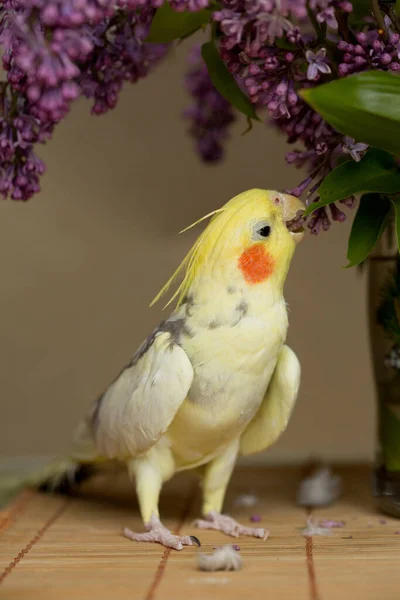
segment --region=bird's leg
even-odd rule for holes
[[[140,542],[157,542],[168,548],[171,548],[177,550],[182,550],[185,545],[196,545],[200,546],[199,540],[194,536],[180,536],[172,534],[166,527],[164,527],[158,517],[157,517],[154,512],[149,521],[144,526],[149,530],[145,533],[136,533],[127,528],[124,528],[124,535],[132,540]]]
[[[261,528],[255,528],[244,526],[237,522],[236,520],[229,516],[216,511],[211,511],[206,514],[204,519],[200,519],[195,522],[196,526],[202,529],[213,529],[221,532],[233,537],[237,538],[241,535],[249,536],[259,538],[266,540],[269,534],[268,530]]]
[[[217,530],[234,537],[241,535],[251,536],[263,539],[267,539],[268,535],[268,531],[262,528],[254,528],[243,526],[229,516],[221,514],[224,499],[226,491],[237,457],[239,446],[239,440],[235,440],[225,451],[223,454],[207,465],[204,476],[203,483],[203,506],[202,511],[204,518],[196,520],[194,524],[201,529],[210,529]]]
[[[128,467],[129,473],[136,475],[136,488],[142,519],[148,532],[142,533],[137,533],[125,527],[123,531],[125,536],[132,540],[140,542],[156,542],[161,544],[166,547],[181,550],[186,545],[201,544],[195,536],[180,536],[172,534],[167,528],[163,526],[159,518],[158,505],[159,496],[163,481],[161,470],[155,465],[145,458],[141,459],[137,459],[129,463]]]

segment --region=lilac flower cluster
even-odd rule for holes
[[[315,195],[322,180],[336,165],[338,158],[345,153],[353,157],[347,148],[344,138],[331,127],[298,96],[297,89],[313,85],[331,75],[333,65],[326,48],[319,39],[320,31],[300,33],[308,10],[305,2],[286,2],[274,0],[225,0],[223,9],[214,13],[214,18],[221,30],[220,53],[230,71],[242,80],[250,100],[260,109],[265,108],[274,125],[286,134],[288,143],[292,144],[300,142],[305,148],[287,153],[287,162],[297,167],[306,166],[311,173],[293,190],[289,191],[299,196],[308,190],[309,201],[320,199]],[[353,8],[349,2],[334,0],[311,0],[309,6],[313,11],[318,27],[325,25],[337,31],[338,25],[336,16],[349,14]],[[308,227],[313,234],[329,227],[331,221],[344,221],[345,215],[337,206],[331,205],[329,218],[325,207],[314,213],[308,220]],[[351,198],[345,204],[354,205]],[[283,44],[276,43],[278,37]]]
[[[284,33],[293,30],[293,25],[289,18],[302,20],[307,16],[306,0],[225,0],[222,10],[214,12],[213,19],[219,24],[221,31],[224,35],[224,47],[229,50],[239,45],[249,55],[256,56],[258,52],[266,43],[273,44],[276,38],[281,38]]]
[[[115,107],[117,103],[119,94],[125,82],[135,83],[141,78],[145,77],[151,69],[166,53],[169,45],[145,43],[144,41],[148,35],[155,9],[143,6],[140,11],[131,10],[125,13],[123,19],[119,14],[113,22],[103,21],[92,30],[92,41],[94,48],[89,60],[85,63],[78,81],[80,88],[86,97],[95,99],[92,109],[93,114],[102,114]]]
[[[39,190],[39,179],[45,167],[34,152],[34,145],[49,140],[56,124],[68,114],[72,102],[81,94],[93,100],[92,114],[102,114],[115,107],[124,82],[135,82],[144,77],[167,52],[168,44],[148,44],[146,40],[156,10],[165,0],[5,0],[0,6],[0,43],[3,49],[2,59],[7,78],[0,86],[0,193],[5,197],[26,200]],[[212,32],[222,58],[241,88],[258,110],[266,110],[268,122],[278,128],[296,148],[285,156],[288,163],[308,170],[307,177],[291,191],[297,195],[306,194],[309,202],[318,200],[318,189],[322,180],[343,158],[359,161],[367,147],[338,133],[300,98],[299,90],[339,76],[343,77],[367,69],[400,70],[400,23],[393,19],[391,8],[382,4],[383,13],[374,20],[369,14],[363,23],[355,24],[348,19],[353,7],[349,0],[221,0],[217,9],[212,12]],[[185,83],[194,103],[184,114],[190,121],[189,133],[195,138],[197,151],[206,162],[215,162],[223,157],[223,146],[235,117],[232,107],[213,86],[199,52],[195,49]],[[333,204],[328,211],[322,207],[310,217],[307,224],[313,234],[327,229],[332,221],[344,221],[345,213]],[[197,11],[210,6],[209,0],[169,0],[174,11]],[[341,203],[348,206],[355,204],[351,197]]]
[[[348,18],[354,6],[347,0],[223,0],[221,8],[213,13],[213,19],[216,24],[219,52],[230,72],[241,81],[241,86],[258,110],[266,110],[269,122],[286,135],[287,143],[295,145],[295,149],[287,153],[286,160],[291,165],[309,170],[307,176],[291,193],[299,196],[305,194],[308,202],[319,201],[318,188],[323,180],[343,159],[359,161],[369,147],[339,133],[301,99],[297,91],[340,76],[346,76],[357,71],[368,69],[400,70],[400,24],[392,22],[389,16],[384,17],[387,30],[383,35],[368,10],[364,21],[353,26]],[[326,208],[320,208],[308,218],[307,225],[313,235],[328,229],[332,221],[344,222],[346,215],[338,205],[333,204]],[[356,200],[352,197],[341,201],[342,206],[353,207]]]
[[[232,70],[236,71],[243,80],[251,101],[261,107],[266,107],[272,117],[277,118],[290,115],[290,108],[295,106],[298,101],[298,97],[294,90],[294,78],[296,54],[268,48],[263,48],[258,53],[257,59],[253,59],[244,52],[241,52],[236,63],[232,61],[227,62]]]
[[[170,4],[173,9],[178,12],[185,12],[183,11],[195,12],[201,10],[209,6],[209,0],[170,0]]]
[[[41,126],[36,118],[24,111],[25,105],[20,102],[15,94],[4,93],[1,99],[0,113],[0,194],[4,197],[10,196],[13,200],[26,200],[40,190],[39,178],[45,171],[44,163],[33,153],[33,145],[38,142],[44,142],[51,133],[51,126]]]
[[[400,35],[397,33],[391,33],[387,42],[383,41],[375,29],[366,33],[362,32],[356,34],[356,44],[349,43],[343,40],[339,41],[338,48],[343,54],[342,59],[338,66],[339,75],[343,76],[369,69],[389,70],[395,72],[400,71]]]
[[[315,195],[322,181],[336,165],[338,158],[344,154],[350,155],[353,160],[359,161],[361,157],[367,148],[366,144],[360,144],[348,137],[344,137],[327,124],[320,115],[311,109],[304,102],[297,104],[289,119],[278,119],[276,124],[282,132],[286,134],[288,143],[302,142],[306,149],[287,152],[286,158],[287,162],[299,168],[307,166],[310,173],[296,188],[288,191],[294,195],[300,196],[308,189],[308,198],[318,201],[319,197]],[[331,221],[342,222],[346,219],[346,214],[333,203],[328,208],[322,207],[315,211],[308,219],[307,226],[312,234],[318,234],[321,230],[328,231]],[[352,197],[341,201],[342,205],[353,208],[356,200]]]
[[[80,2],[73,0],[48,3],[43,0],[29,0],[19,3],[17,10],[8,10],[4,16],[1,37],[1,42],[4,49],[3,65],[8,72],[8,80],[13,88],[23,92],[26,96],[30,106],[30,112],[42,122],[57,122],[67,114],[70,104],[79,94],[79,88],[75,80],[80,72],[78,64],[85,61],[93,48],[87,24],[98,22],[108,14],[110,9],[92,0],[84,0]]]
[[[309,7],[316,15],[317,22],[321,24],[325,24],[332,29],[337,29],[338,25],[337,18],[337,11],[349,14],[353,11],[353,7],[350,1],[344,0],[310,0]]]
[[[120,89],[125,81],[134,82],[147,74],[155,62],[166,53],[166,45],[144,44],[156,8],[163,0],[52,0],[5,0],[0,9],[0,43],[3,49],[3,66],[7,74],[7,81],[2,83],[0,89],[1,116],[0,122],[0,193],[5,197],[26,200],[39,190],[39,177],[44,171],[44,165],[35,155],[33,150],[35,143],[43,143],[50,137],[55,125],[68,114],[72,102],[82,93],[95,99],[92,112],[99,114],[115,106]]]
[[[228,130],[235,118],[231,104],[218,93],[210,80],[206,66],[200,54],[200,48],[194,47],[189,57],[190,69],[186,76],[186,86],[194,101],[184,114],[191,122],[189,132],[195,138],[197,151],[205,162],[211,163],[220,160],[223,155],[223,143],[229,136]]]

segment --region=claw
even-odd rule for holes
[[[201,547],[201,544],[199,539],[195,536],[189,536],[193,543],[197,545],[199,547]]]

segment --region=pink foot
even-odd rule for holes
[[[194,525],[201,529],[214,529],[236,538],[242,535],[250,536],[267,540],[269,533],[269,531],[263,528],[255,528],[243,526],[238,523],[232,518],[226,515],[220,514],[214,511],[206,515],[205,519],[199,519],[194,522]]]
[[[178,550],[182,550],[184,545],[191,545],[195,544],[200,546],[200,543],[197,537],[193,536],[181,536],[173,535],[167,528],[163,526],[158,517],[152,515],[149,523],[145,524],[148,533],[136,533],[127,528],[124,528],[123,533],[129,539],[140,542],[156,542],[161,544],[166,547]]]

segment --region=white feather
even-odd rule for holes
[[[242,559],[238,551],[234,550],[231,545],[227,545],[215,550],[213,554],[209,555],[203,554],[202,553],[198,554],[198,568],[203,571],[234,571],[242,569]]]
[[[314,521],[312,517],[307,518],[307,524],[306,528],[302,532],[303,537],[311,537],[315,535],[322,536],[328,536],[331,534],[331,530],[328,528],[321,527],[317,521]]]
[[[242,494],[237,497],[235,501],[235,505],[239,507],[252,507],[257,505],[259,501],[257,497],[253,494]]]
[[[333,474],[329,468],[322,468],[317,470],[311,475],[303,480],[300,484],[297,495],[297,501],[298,505],[312,507],[328,505],[332,503],[339,497],[341,490],[341,481],[339,477]]]

